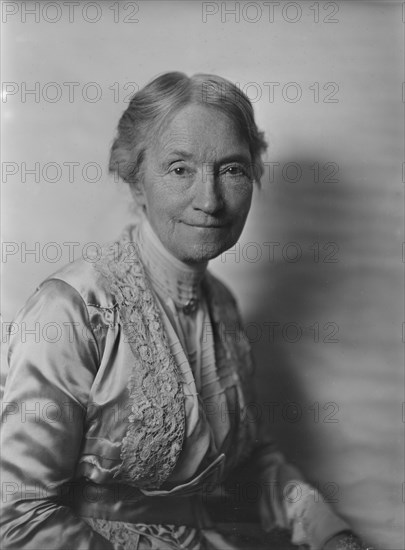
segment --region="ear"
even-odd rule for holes
[[[143,178],[137,178],[136,181],[131,183],[130,187],[132,195],[134,199],[138,206],[143,207],[141,208],[146,209],[147,204],[147,200],[144,183],[142,179]]]

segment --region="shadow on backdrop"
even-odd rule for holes
[[[396,219],[391,220],[391,229],[380,225],[382,187],[367,187],[367,182],[347,178],[328,164],[328,160],[307,158],[280,161],[281,166],[291,166],[288,178],[277,176],[270,182],[263,181],[256,228],[269,254],[255,270],[249,286],[250,306],[246,323],[257,366],[256,380],[262,420],[290,461],[297,464],[309,479],[331,498],[331,502],[367,539],[378,533],[379,544],[394,528],[396,514],[393,501],[398,489],[398,465],[393,457],[399,449],[394,434],[392,398],[395,394],[396,350],[390,307],[396,300],[395,244],[386,238],[395,227]],[[380,477],[380,469],[394,466],[390,476]],[[327,167],[317,175],[312,167]],[[387,292],[380,291],[383,282]],[[297,165],[302,172],[298,178]]]

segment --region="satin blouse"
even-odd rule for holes
[[[4,548],[37,549],[127,550],[126,546],[114,543],[92,527],[89,518],[105,521],[156,525],[193,523],[188,504],[207,487],[219,487],[224,480],[248,460],[254,460],[254,469],[261,483],[278,487],[276,491],[263,491],[258,505],[264,530],[278,526],[290,528],[296,542],[308,542],[314,550],[320,548],[325,540],[348,526],[330,510],[307,504],[290,506],[281,489],[288,479],[306,486],[297,470],[286,463],[269,436],[259,437],[257,428],[245,409],[252,397],[252,366],[249,346],[244,334],[235,302],[229,291],[207,272],[181,274],[181,266],[167,256],[165,266],[172,270],[167,282],[152,275],[166,270],[157,268],[153,254],[160,249],[149,229],[138,225],[125,231],[120,239],[103,250],[102,257],[70,264],[43,282],[26,304],[12,326],[9,353],[10,368],[5,387],[2,420],[2,542]],[[166,503],[179,504],[178,518]],[[190,315],[184,308],[191,300],[196,307]],[[205,516],[201,501],[195,517]]]

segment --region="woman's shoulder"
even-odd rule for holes
[[[102,308],[115,308],[116,302],[106,279],[102,277],[95,267],[95,263],[83,259],[79,259],[64,266],[49,276],[39,285],[39,289],[45,290],[49,293],[58,290],[59,292],[64,290],[65,292],[74,291],[79,294],[87,306],[94,306]]]
[[[114,308],[118,305],[111,284],[118,276],[115,264],[123,264],[126,269],[131,265],[132,256],[137,257],[136,244],[131,241],[131,236],[135,225],[131,224],[125,227],[117,239],[95,247],[94,253],[88,254],[65,265],[49,276],[40,284],[37,290],[44,290],[49,293],[57,287],[63,292],[67,293],[76,291],[82,298],[86,305],[109,309]]]

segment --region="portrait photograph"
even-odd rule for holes
[[[84,1],[1,1],[2,49],[1,334],[0,547],[11,550],[405,550],[404,424],[405,420],[404,310],[405,56],[405,3],[387,0],[287,1],[110,0]]]

